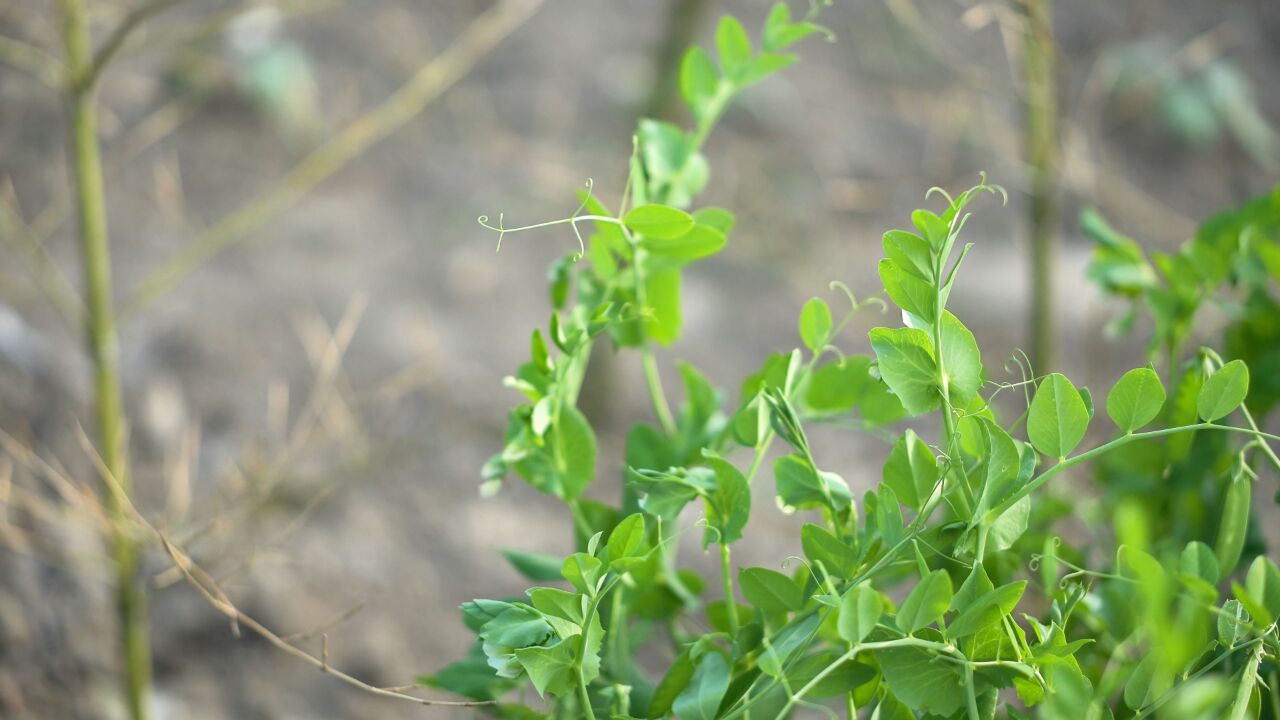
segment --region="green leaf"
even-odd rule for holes
[[[893,260],[887,258],[880,261],[878,268],[879,275],[890,299],[903,310],[921,319],[927,323],[932,323],[937,311],[937,295],[934,287],[898,266]]]
[[[708,528],[715,530],[715,538],[709,531],[703,543],[714,542],[727,545],[741,539],[743,529],[748,521],[751,501],[749,485],[744,475],[731,462],[704,450],[704,457],[716,476],[716,489],[706,499],[708,510],[707,514]]]
[[[777,494],[786,505],[800,509],[827,507],[836,512],[841,512],[850,506],[852,497],[847,484],[836,474],[817,470],[801,455],[792,454],[778,458],[774,464]]]
[[[739,85],[743,87],[750,85],[795,63],[798,59],[794,54],[762,52],[751,61],[747,69],[738,80]]]
[[[850,411],[869,395],[873,385],[877,384],[869,373],[870,359],[866,357],[848,356],[838,362],[825,364],[810,373],[803,397],[804,404],[811,410],[821,413],[838,413]]]
[[[773,5],[765,23],[762,33],[762,44],[765,51],[774,51],[782,49],[814,33],[824,31],[821,27],[809,22],[792,22],[789,8],[785,2],[778,2]]]
[[[725,76],[735,80],[740,79],[747,68],[752,56],[752,50],[749,38],[741,23],[734,16],[726,15],[720,19],[716,32],[715,39],[721,67]]]
[[[674,714],[683,720],[712,720],[717,717],[718,708],[729,685],[730,669],[725,659],[719,652],[711,651],[704,654],[698,662],[695,670],[686,686],[673,703]]]
[[[693,217],[683,211],[673,207],[657,204],[647,204],[631,209],[622,219],[624,225],[633,231],[646,237],[661,240],[672,240],[687,234],[695,225]]]
[[[940,251],[947,241],[947,237],[951,231],[944,220],[928,210],[917,210],[911,214],[911,224],[915,225],[921,236],[935,252]]]
[[[847,642],[857,644],[867,637],[876,626],[884,610],[883,601],[879,592],[869,583],[861,583],[849,591],[841,601],[837,627],[840,637]]]
[[[767,612],[789,612],[801,609],[804,602],[803,590],[790,578],[783,574],[769,569],[756,567],[742,569],[739,574],[739,584],[746,599],[754,606]]]
[[[726,237],[723,232],[709,225],[695,224],[689,231],[675,238],[664,239],[652,238],[647,236],[640,242],[641,246],[652,254],[654,261],[669,261],[668,266],[672,264],[679,266],[716,254],[726,245]]]
[[[1249,381],[1248,367],[1240,360],[1233,360],[1223,366],[1205,380],[1198,396],[1197,407],[1199,416],[1209,422],[1216,421],[1228,415],[1241,405],[1248,393]]]
[[[1169,689],[1171,678],[1158,676],[1160,668],[1160,656],[1154,652],[1142,658],[1134,669],[1124,687],[1123,696],[1126,705],[1132,709],[1140,709]]]
[[[953,592],[951,580],[944,570],[938,569],[924,576],[903,602],[896,617],[896,624],[904,632],[911,634],[941,619],[951,603]]]
[[[1027,530],[1029,523],[1031,511],[1031,495],[1023,497],[1008,508],[992,523],[989,535],[988,550],[997,552],[1005,550],[1012,546]]]
[[[936,384],[936,367],[930,339],[924,331],[912,328],[874,328],[868,335],[875,351],[880,375],[910,415],[920,415],[937,409],[941,403]]]
[[[478,635],[483,640],[490,645],[514,648],[539,644],[547,640],[552,634],[552,629],[541,612],[530,606],[519,603],[510,603],[497,616],[485,623]]]
[[[945,636],[953,640],[969,636],[993,625],[998,625],[1003,617],[1009,615],[1016,606],[1022,595],[1026,585],[1026,580],[1001,586],[984,594],[962,609],[959,615],[947,626]]]
[[[647,532],[643,513],[635,513],[625,518],[610,532],[606,548],[607,557],[611,567],[617,567],[627,560],[636,558],[643,555],[645,551]]]
[[[1180,557],[1180,572],[1191,576],[1200,578],[1212,585],[1216,585],[1221,579],[1220,568],[1217,558],[1212,549],[1204,543],[1199,541],[1191,541],[1185,547]]]
[[[915,225],[920,234],[935,252],[940,251],[947,241],[947,237],[951,231],[944,220],[928,210],[917,210],[911,214],[911,224]]]
[[[1239,601],[1232,599],[1223,604],[1223,613],[1218,614],[1217,621],[1217,635],[1220,643],[1227,648],[1232,648],[1249,637],[1252,631],[1252,618]]]
[[[985,471],[977,510],[980,514],[1000,504],[1014,492],[1019,481],[1022,458],[1018,446],[1005,430],[989,418],[982,418],[981,422],[986,445]]]
[[[1280,568],[1269,558],[1259,556],[1254,559],[1247,574],[1244,589],[1248,599],[1239,598],[1260,625],[1271,625],[1280,615]]]
[[[900,646],[876,650],[874,655],[884,677],[885,682],[899,700],[913,710],[927,712],[940,717],[951,717],[965,705],[964,679],[957,664],[939,661],[935,653],[923,648],[911,646]],[[943,637],[936,631],[927,629],[921,633],[920,637],[941,642]]]
[[[541,553],[522,551],[510,549],[501,549],[501,553],[518,572],[527,579],[536,582],[549,582],[561,579],[560,570],[564,561],[562,557]]]
[[[690,107],[697,113],[718,92],[719,76],[708,53],[696,44],[687,50],[682,60],[679,77],[681,94]]]
[[[515,650],[516,657],[527,672],[532,683],[540,696],[551,695],[557,697],[561,697],[571,694],[575,689],[574,657],[570,643],[562,640],[552,645],[521,648]]]
[[[975,564],[970,573],[952,599],[948,611],[962,611],[983,596],[995,589],[994,585],[985,570],[982,564]]]
[[[560,482],[558,494],[566,500],[576,499],[594,478],[597,448],[595,435],[585,416],[574,406],[568,404],[561,406],[558,423],[551,430],[552,435],[549,441],[556,451],[557,467]]]
[[[1108,394],[1106,405],[1107,413],[1121,431],[1128,434],[1146,425],[1157,417],[1166,400],[1166,392],[1158,375],[1149,368],[1137,368],[1125,373]]]
[[[716,207],[705,207],[694,212],[693,217],[697,224],[711,227],[728,236],[735,224],[734,215],[728,210]]]
[[[973,334],[951,312],[944,312],[941,325],[941,335],[943,366],[947,380],[947,385],[953,404],[959,406],[967,405],[978,393],[982,385],[983,366],[979,349]]]
[[[779,678],[783,676],[785,666],[793,657],[811,642],[819,620],[817,615],[811,615],[795,624],[787,625],[768,641],[757,662],[758,666],[762,672],[772,677]]]
[[[580,552],[569,555],[566,559],[561,570],[562,577],[579,591],[591,595],[595,594],[599,581],[604,573],[604,568],[601,560],[589,554]]]
[[[511,680],[499,677],[489,664],[479,642],[475,642],[465,658],[450,664],[431,675],[421,676],[417,679],[419,684],[440,689],[475,700],[482,701],[493,700],[509,686]]]
[[[841,578],[850,578],[857,568],[857,555],[855,549],[823,527],[812,524],[805,524],[801,530],[801,543],[805,556],[813,563],[821,563],[827,572]]]
[[[804,343],[812,352],[817,353],[829,342],[833,325],[831,313],[828,304],[822,299],[815,297],[807,301],[800,314],[798,325],[799,334]]]
[[[679,270],[672,269],[652,273],[646,279],[646,331],[650,337],[661,344],[668,345],[675,341],[679,335],[681,324],[681,276]]]
[[[891,486],[882,485],[879,491],[875,509],[877,528],[886,547],[894,547],[904,538],[904,523],[898,498]]]
[[[547,616],[562,619],[581,626],[584,618],[582,601],[584,596],[557,588],[543,587],[529,589],[528,594],[533,606]]]
[[[890,230],[883,235],[883,247],[887,257],[904,272],[908,273],[929,284],[935,282],[933,263],[930,246],[926,241],[916,234],[900,230]]]
[[[882,473],[883,482],[893,490],[899,500],[908,507],[918,510],[931,493],[937,481],[939,472],[937,461],[925,442],[909,429],[898,440],[886,461]]]
[[[1035,448],[1045,455],[1054,458],[1064,458],[1075,448],[1084,437],[1088,424],[1088,413],[1083,400],[1071,381],[1059,373],[1053,373],[1042,381],[1030,405],[1027,423],[1028,436]]]
[[[664,717],[670,714],[674,702],[688,685],[693,676],[695,669],[695,665],[691,657],[691,644],[679,653],[656,688],[650,701],[647,717],[654,720]]]

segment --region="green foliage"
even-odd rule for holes
[[[493,716],[555,718],[785,718],[832,698],[848,713],[884,719],[1259,717],[1261,694],[1280,648],[1280,568],[1250,548],[1250,500],[1259,462],[1280,463],[1249,410],[1261,382],[1249,383],[1248,362],[1203,350],[1162,379],[1154,366],[1132,370],[1114,382],[1104,408],[1118,431],[1093,423],[1098,440],[1085,443],[1095,412],[1093,395],[1060,373],[1008,383],[989,381],[976,338],[947,306],[959,269],[973,246],[958,242],[974,201],[1003,191],[984,182],[954,197],[935,189],[946,206],[911,213],[912,229],[886,232],[879,277],[903,324],[871,329],[861,355],[844,349],[850,319],[870,304],[836,282],[839,303],[815,296],[798,313],[799,348],[767,358],[732,403],[693,365],[679,364],[685,402],[671,412],[652,349],[679,336],[680,272],[723,248],[733,217],[720,209],[686,210],[710,176],[698,150],[731,96],[794,59],[778,51],[819,29],[778,4],[756,41],[731,17],[719,22],[714,55],[695,47],[685,56],[679,85],[697,124],[692,131],[646,120],[640,124],[622,209],[614,214],[588,191],[577,214],[559,224],[595,226],[580,254],[559,260],[552,275],[553,312],[546,333],[534,332],[528,361],[506,382],[526,400],[511,413],[504,449],[485,466],[485,490],[494,492],[510,472],[566,504],[576,550],[563,559],[543,552],[505,551],[510,564],[536,585],[520,600],[475,600],[463,605],[464,622],[477,638],[470,654],[422,681],[472,698],[520,701],[486,708]],[[1077,467],[1113,460],[1137,478],[1147,473],[1173,485],[1189,477],[1223,480],[1207,533],[1181,538],[1126,493],[1104,507],[1118,544],[1101,535],[1079,549],[1056,538],[1053,523],[1076,506],[1052,493]],[[626,435],[621,499],[604,503],[597,442],[576,401],[592,346],[601,341],[640,353],[658,424],[637,423]],[[1101,254],[1091,273],[1110,291],[1160,308],[1162,341],[1186,338],[1183,275],[1213,269],[1201,256],[1147,263],[1139,247],[1091,215]],[[798,537],[803,556],[789,574],[772,567],[736,567],[731,550],[750,530],[752,495],[771,471],[779,508],[806,516]],[[817,421],[888,435],[881,482],[859,498],[822,460],[806,429]],[[683,532],[701,528],[702,549],[717,556],[720,572],[707,579],[680,564],[676,546]],[[1015,387],[1024,402],[994,404],[1001,391]],[[674,658],[652,676],[640,659]],[[701,515],[691,529],[681,525],[690,511]]]

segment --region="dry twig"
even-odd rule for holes
[[[238,635],[241,628],[246,628],[279,650],[362,691],[379,697],[428,706],[471,707],[492,705],[493,701],[453,701],[417,697],[398,690],[371,685],[332,666],[328,661],[328,648],[327,635],[322,636],[322,657],[317,657],[290,642],[238,608],[218,585],[216,581],[138,511],[117,480],[111,473],[82,427],[76,423],[77,437],[83,449],[107,485],[121,497],[126,513],[138,527],[155,538],[186,581],[217,611],[226,617],[232,623],[232,632]]]

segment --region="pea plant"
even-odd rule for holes
[[[476,641],[467,655],[421,681],[491,705],[481,710],[503,718],[785,718],[799,714],[880,718],[1252,718],[1276,715],[1276,658],[1280,651],[1280,568],[1265,556],[1245,552],[1251,490],[1263,462],[1280,463],[1246,406],[1251,377],[1245,362],[1205,349],[1197,353],[1198,381],[1169,393],[1151,366],[1127,371],[1108,392],[1100,420],[1091,393],[1060,373],[1037,378],[1026,363],[1017,382],[990,381],[975,335],[947,307],[962,266],[975,246],[960,239],[975,202],[1005,194],[986,180],[955,196],[934,188],[940,211],[915,210],[909,228],[885,232],[879,272],[887,298],[900,310],[901,324],[871,329],[863,355],[844,348],[849,321],[869,306],[888,307],[879,294],[859,300],[847,286],[833,282],[842,310],[814,297],[798,313],[798,348],[766,358],[733,405],[697,367],[678,365],[685,401],[672,412],[652,347],[679,338],[681,272],[724,249],[735,219],[723,208],[689,209],[711,175],[699,150],[731,98],[794,60],[787,47],[823,29],[779,4],[770,13],[755,48],[738,20],[722,18],[715,34],[717,63],[700,47],[687,51],[679,84],[695,122],[691,130],[648,120],[640,122],[621,205],[614,213],[587,186],[570,218],[516,228],[480,219],[500,235],[555,224],[572,228],[579,247],[552,266],[550,324],[531,334],[530,359],[505,381],[525,398],[511,413],[503,449],[484,466],[482,492],[496,493],[511,474],[565,503],[577,550],[564,558],[530,549],[503,553],[534,586],[517,598],[469,600],[460,609]],[[1174,546],[1134,503],[1119,503],[1110,518],[1115,533],[1086,538],[1095,551],[1075,554],[1032,520],[1044,487],[1075,469],[1124,451],[1213,436],[1230,446],[1230,485],[1213,540]],[[616,506],[585,497],[600,464],[595,433],[577,403],[593,345],[599,342],[639,352],[657,424],[636,423],[627,434],[621,496]],[[807,515],[792,570],[734,566],[732,548],[744,538],[768,460],[779,507]],[[805,429],[818,422],[893,435],[879,487],[860,496],[820,458]],[[709,579],[680,564],[677,541],[693,532],[720,567]],[[1032,530],[1046,538],[1032,553],[1025,550]],[[1091,426],[1102,441],[1082,449]]]

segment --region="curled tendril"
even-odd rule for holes
[[[529,225],[516,228],[505,228],[503,213],[499,213],[497,227],[491,225],[488,215],[482,215],[478,218],[478,222],[482,227],[498,233],[496,252],[500,252],[505,234],[535,229],[562,224],[570,224],[579,244],[579,251],[571,257],[574,263],[580,260],[586,255],[585,242],[577,226],[580,216],[592,198],[593,186],[593,180],[589,177],[585,183],[586,191],[580,204],[568,218]],[[599,220],[614,220],[611,218],[593,218]]]
[[[857,311],[860,306],[853,292],[844,282],[837,280],[833,280],[828,285],[829,289],[833,291],[839,290],[848,298],[852,311]]]
[[[480,215],[477,221],[480,225],[485,228],[498,233],[498,238],[495,252],[500,252],[503,238],[506,232],[503,220],[505,215],[500,211],[498,218],[498,225],[495,227],[489,224],[489,217],[486,215]]]
[[[932,197],[935,193],[941,195],[947,202],[949,206],[954,206],[955,202],[951,195],[943,188],[935,185],[931,187],[926,191],[925,198],[928,199]]]
[[[827,344],[822,349],[824,352],[829,351],[835,354],[839,359],[839,363],[843,365],[846,360],[846,356],[840,348],[832,344]]]
[[[1029,564],[1029,569],[1037,572],[1040,568],[1042,560],[1047,555],[1039,553],[1032,554]],[[1053,556],[1055,560],[1061,561],[1057,553],[1057,549],[1061,546],[1062,542],[1061,538],[1056,535],[1049,539],[1049,543],[1052,547],[1054,551]]]
[[[573,259],[574,263],[580,261],[585,255],[585,243],[577,225],[577,218],[586,207],[592,198],[593,186],[593,179],[588,177],[585,183],[585,190],[582,201],[578,207],[572,214],[570,224],[579,243],[579,252]]]
[[[721,544],[722,535],[719,529],[711,524],[708,518],[703,517],[693,523],[693,527],[704,528],[707,532],[712,533],[712,537],[708,544]]]

